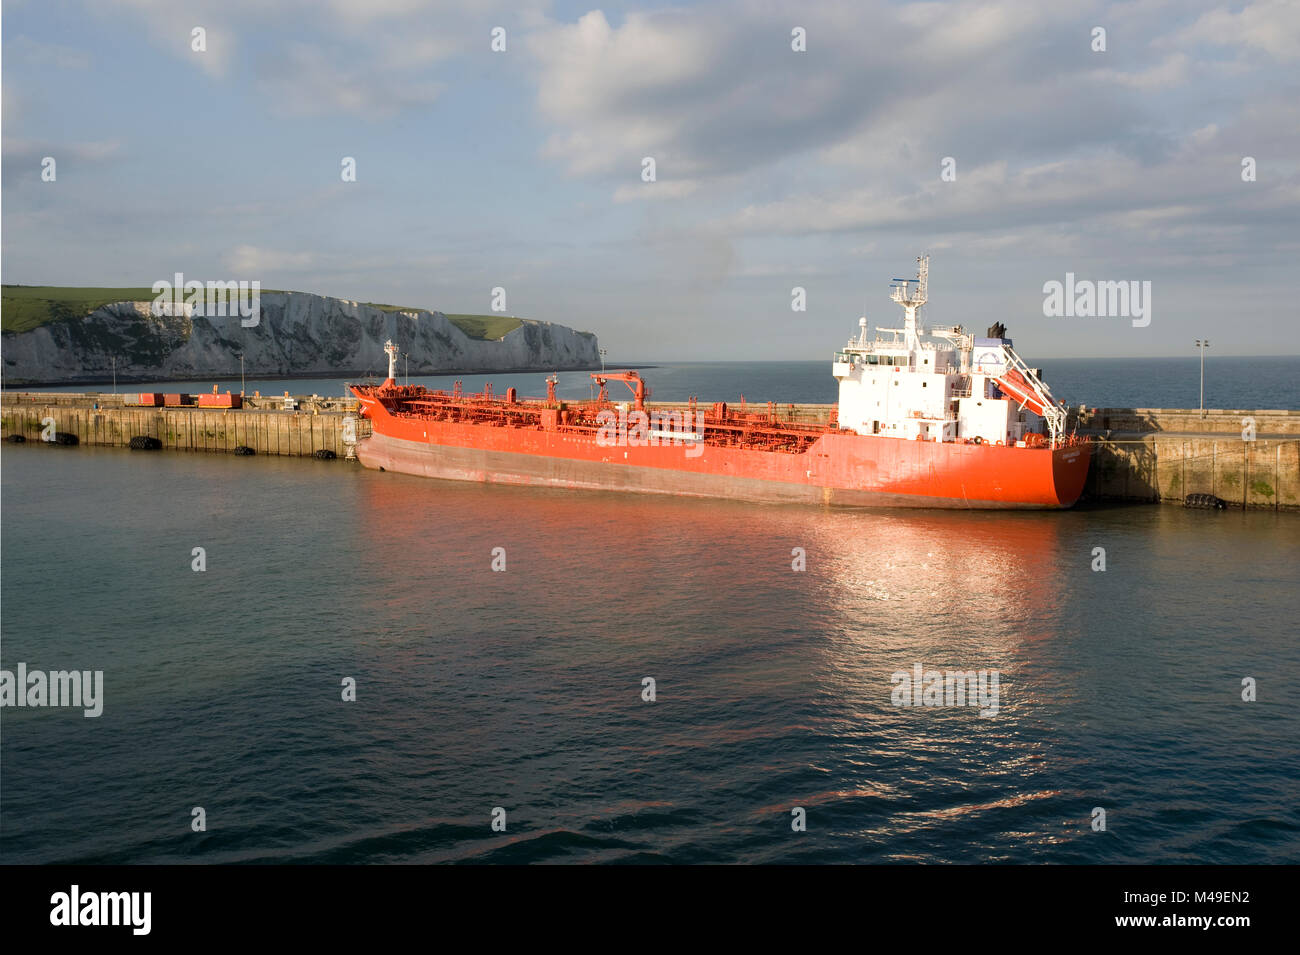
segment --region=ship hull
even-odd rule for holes
[[[405,419],[387,415],[382,407],[370,406],[376,432],[356,445],[358,458],[365,467],[441,479],[557,488],[619,491],[774,502],[851,506],[1004,509],[1070,507],[1081,494],[1091,451],[1087,444],[1055,449],[908,441],[895,438],[826,433],[807,452],[796,454],[713,446],[703,448],[666,445],[647,447],[603,446],[588,435]]]

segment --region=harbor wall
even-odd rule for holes
[[[1300,509],[1300,411],[1285,410],[1103,409],[1072,409],[1066,428],[1093,437],[1097,445],[1083,499],[1182,503],[1189,494],[1213,494],[1232,506],[1284,510]]]
[[[357,438],[368,434],[368,423],[344,409],[323,411],[312,407],[297,410],[249,409],[104,407],[65,401],[51,404],[28,401],[11,401],[8,395],[0,403],[0,439],[17,433],[29,441],[40,441],[47,426],[43,422],[52,420],[54,431],[75,434],[81,444],[126,447],[133,437],[146,436],[158,439],[166,450],[233,452],[236,447],[247,446],[259,454],[311,457],[317,450],[329,450],[342,459],[349,450],[344,440],[344,421],[352,417]]]
[[[1077,429],[1082,433],[1155,433],[1220,434],[1241,436],[1248,420],[1254,423],[1256,436],[1300,436],[1300,410],[1270,410],[1174,409],[1079,408],[1069,410],[1067,430]]]
[[[1300,438],[1243,440],[1239,437],[1210,437],[1166,436],[1155,434],[1135,437],[1097,437],[1092,465],[1084,492],[1084,501],[1133,501],[1182,503],[1188,494],[1207,493],[1221,498],[1232,507],[1300,510]]]

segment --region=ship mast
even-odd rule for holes
[[[895,279],[891,291],[891,299],[904,307],[905,313],[904,333],[906,346],[911,354],[920,347],[919,335],[923,333],[917,322],[917,310],[926,304],[928,287],[928,254],[917,257],[918,267],[917,278],[913,280],[905,279]]]

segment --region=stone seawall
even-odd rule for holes
[[[133,437],[153,437],[167,450],[232,452],[238,447],[250,447],[258,454],[312,456],[318,451],[329,451],[339,458],[348,457],[347,427],[359,438],[369,433],[369,423],[344,408],[324,411],[307,403],[297,410],[251,409],[93,407],[13,401],[7,395],[0,408],[0,439],[19,434],[30,442],[40,442],[45,434],[60,433],[75,435],[80,444],[127,447]]]
[[[1105,409],[1071,411],[1069,426],[1094,437],[1097,443],[1084,499],[1182,503],[1189,494],[1213,494],[1232,506],[1285,510],[1300,509],[1300,411],[1285,410]]]
[[[1256,436],[1300,436],[1300,410],[1240,410],[1150,409],[1100,408],[1096,409],[1072,409],[1069,414],[1069,427],[1088,433],[1180,433],[1241,435],[1247,427],[1246,421],[1253,421]]]

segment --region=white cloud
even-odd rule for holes
[[[1234,111],[1194,92],[1223,78],[1222,61],[1201,59],[1167,42],[1172,35],[1211,38],[1286,54],[1291,42],[1268,33],[1267,25],[1285,36],[1297,16],[1269,3],[1201,15],[1162,1],[1093,6],[1089,13],[1019,0],[898,5],[811,0],[795,9],[727,3],[683,10],[632,13],[615,25],[600,10],[540,29],[528,42],[536,64],[538,112],[552,127],[542,152],[575,176],[613,182],[616,203],[675,194],[694,198],[680,214],[704,218],[696,227],[726,235],[802,236],[816,233],[925,230],[934,235],[965,235],[973,246],[991,251],[1021,246],[1014,229],[1030,234],[1064,221],[1089,222],[1141,234],[1210,233],[1261,208],[1285,209],[1296,168],[1295,107],[1274,93]],[[1240,193],[1239,159],[1256,151],[1284,157],[1271,181]],[[1112,23],[1111,52],[1095,55],[1083,23]],[[664,189],[657,193],[639,180],[641,157],[654,156]],[[790,23],[807,28],[808,53],[789,50]],[[951,155],[957,162],[957,182],[940,181],[941,160]]]
[[[1233,47],[1246,54],[1253,50],[1263,51],[1279,61],[1300,59],[1300,4],[1292,0],[1259,0],[1234,11],[1224,7],[1219,7],[1202,15],[1189,27],[1177,33],[1166,42],[1180,47],[1199,42],[1214,46]]]
[[[1191,60],[1186,54],[1179,52],[1167,56],[1160,62],[1143,70],[1132,72],[1108,69],[1096,71],[1093,75],[1099,79],[1139,90],[1151,90],[1164,89],[1183,85],[1188,79]]]
[[[1192,228],[1199,219],[1214,218],[1205,227],[1215,228],[1225,216],[1239,223],[1267,208],[1278,214],[1289,207],[1292,215],[1300,215],[1285,179],[1272,185],[1240,182],[1237,152],[1231,146],[1241,133],[1237,128],[1229,132],[1201,130],[1170,160],[1154,165],[1111,151],[1015,168],[1004,160],[960,171],[955,182],[941,182],[937,174],[908,191],[870,183],[833,195],[805,194],[747,206],[713,225],[718,229],[746,234],[806,234],[822,232],[881,230],[929,230],[944,233],[984,233],[1001,231],[1011,224],[1025,228],[1045,223],[1068,222],[1077,229],[1115,230],[1129,241],[1173,222]],[[1259,104],[1259,114],[1281,117],[1286,111]]]
[[[521,31],[539,22],[544,0],[482,0],[471,9],[457,0],[188,0],[183,5],[171,0],[108,0],[98,9],[128,14],[143,24],[155,47],[218,78],[235,77],[238,67],[265,79],[264,94],[279,102],[282,112],[299,114],[340,113],[389,115],[404,108],[428,106],[446,85],[433,71],[454,58],[488,52],[491,26],[501,23]],[[207,31],[207,53],[197,53],[190,50],[190,31],[198,25]],[[282,43],[266,43],[267,38],[284,38]]]
[[[669,181],[639,182],[618,187],[613,196],[613,201],[620,203],[634,201],[651,201],[659,199],[674,199],[687,197],[695,193],[701,184],[697,179]]]
[[[4,176],[12,185],[25,181],[38,182],[41,172],[41,161],[48,156],[55,159],[59,176],[64,177],[79,166],[96,165],[113,161],[124,155],[121,141],[111,140],[76,142],[57,142],[42,140],[19,139],[6,136],[3,142],[3,156]]]
[[[538,112],[552,126],[541,153],[579,177],[634,177],[643,156],[654,156],[664,177],[712,181],[816,153],[835,161],[859,162],[864,153],[881,159],[914,159],[936,164],[951,142],[979,141],[983,152],[1024,153],[1126,134],[1145,121],[1121,99],[1129,90],[1173,86],[1182,80],[1186,64],[1178,55],[1137,71],[1101,70],[1087,55],[1087,33],[1079,30],[1075,12],[1025,0],[899,5],[876,0],[855,3],[811,0],[796,7],[723,3],[682,10],[631,13],[615,27],[599,9],[568,23],[553,23],[529,36],[528,48],[535,62]],[[789,45],[792,22],[807,29],[808,52],[794,52]],[[1086,109],[1085,124],[1070,125],[1065,116]],[[988,157],[968,154],[965,161],[979,162]],[[615,195],[631,197],[626,186]]]
[[[251,245],[238,245],[225,258],[226,265],[233,273],[258,275],[270,272],[299,271],[311,268],[316,258],[311,252],[301,251],[294,252],[268,249]]]
[[[428,106],[435,101],[444,88],[442,84],[367,65],[355,66],[352,59],[337,52],[331,53],[315,45],[295,41],[288,45],[282,56],[265,64],[260,71],[260,81],[268,94],[268,105],[279,114],[310,115],[346,113],[377,118],[387,117],[407,108]]]
[[[224,76],[237,51],[237,38],[231,24],[232,14],[238,15],[241,0],[229,0],[228,4],[213,0],[201,0],[184,6],[165,0],[115,0],[101,8],[100,13],[106,12],[110,6],[132,14],[143,24],[150,38],[158,48],[174,58],[182,59],[213,77]],[[203,28],[206,49],[200,52],[192,49],[193,32],[195,28]]]

